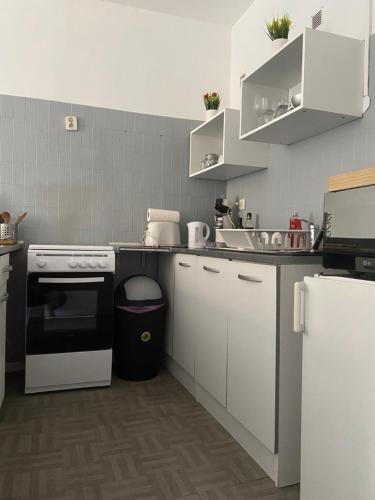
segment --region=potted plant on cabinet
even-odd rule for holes
[[[287,43],[289,32],[292,27],[292,22],[287,13],[282,16],[277,18],[274,17],[271,22],[266,22],[266,32],[272,43],[271,49],[272,53],[274,53]]]
[[[221,101],[220,95],[216,92],[213,92],[209,93],[205,93],[203,97],[204,102],[206,110],[206,120],[208,120],[214,116],[217,112],[220,105],[220,101]]]

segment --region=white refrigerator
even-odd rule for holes
[[[316,276],[305,278],[303,282],[295,283],[294,331],[303,336],[302,417],[301,472],[301,500],[375,500],[375,282],[349,278]]]

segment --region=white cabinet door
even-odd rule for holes
[[[193,255],[176,254],[175,259],[175,283],[174,306],[173,337],[173,359],[191,375],[194,376],[195,358],[195,344],[197,325],[198,320],[197,313],[197,305],[199,301],[200,291],[197,286],[196,270],[197,256]]]
[[[159,261],[158,280],[167,299],[167,306],[166,321],[164,343],[164,351],[170,356],[172,356],[173,346],[173,321],[174,299],[174,256],[166,254],[159,254]]]
[[[198,257],[197,287],[199,294],[199,300],[196,314],[199,322],[197,334],[196,345],[195,377],[197,382],[217,400],[226,407],[227,371],[227,305],[228,301],[227,290],[227,271],[228,261],[209,257]]]
[[[277,290],[276,267],[242,262],[229,262],[230,281],[228,287],[228,300],[231,304],[228,326],[228,383],[227,406],[229,412],[271,451],[275,452],[276,400],[276,368],[277,346],[277,327],[276,298]]]
[[[7,281],[9,273],[9,268],[7,267],[9,264],[9,254],[0,257],[0,408],[3,402],[5,391],[5,363],[6,341],[6,310],[7,288]]]
[[[374,364],[375,342],[375,283],[345,278],[321,277],[317,278],[305,278],[305,330],[303,337],[302,418],[301,477],[301,500],[373,500],[375,496],[375,374]]]

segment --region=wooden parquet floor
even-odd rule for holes
[[[8,379],[6,399],[0,413],[0,500],[253,500],[298,500],[299,495],[297,486],[278,490],[260,468],[202,406],[167,372],[162,372],[160,376],[148,382],[127,382],[114,378],[112,388],[67,391],[25,396],[23,392],[23,377],[17,374]]]

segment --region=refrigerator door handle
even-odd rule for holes
[[[294,285],[294,312],[293,325],[293,329],[295,333],[303,333],[305,329],[304,319],[305,312],[304,308],[305,298],[305,282],[296,282]]]

